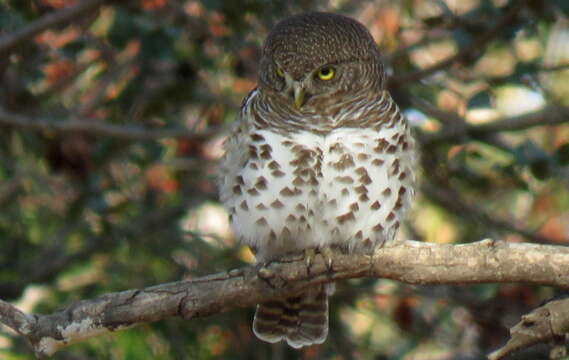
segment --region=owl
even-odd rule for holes
[[[226,153],[221,163],[219,181],[220,198],[227,209],[234,232],[241,242],[251,247],[258,262],[265,263],[289,253],[324,251],[336,246],[349,253],[370,252],[385,243],[393,241],[414,194],[415,149],[409,126],[385,87],[386,76],[381,60],[381,55],[371,35],[362,24],[345,16],[327,13],[308,13],[290,17],[277,24],[265,40],[259,66],[258,85],[243,101],[239,118],[232,133],[225,142]],[[328,334],[328,296],[331,292],[332,285],[320,285],[286,297],[258,305],[253,322],[253,330],[258,338],[271,343],[285,341],[294,348],[323,343]]]

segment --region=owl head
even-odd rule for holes
[[[352,19],[341,15],[315,12],[289,17],[276,25],[270,33],[265,42],[259,72],[259,88],[270,95],[274,101],[297,110],[318,111],[332,102],[339,103],[351,99],[357,94],[364,92],[377,92],[384,88],[384,74],[380,53],[371,35],[363,25]]]

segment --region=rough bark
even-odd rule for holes
[[[175,316],[190,319],[227,311],[240,307],[247,307],[315,284],[345,279],[367,277],[388,278],[411,284],[461,284],[518,282],[564,288],[569,288],[569,247],[522,243],[510,243],[486,239],[476,243],[457,245],[446,245],[408,241],[380,248],[372,255],[344,254],[336,251],[332,255],[332,266],[329,270],[319,255],[309,269],[301,256],[292,257],[271,263],[261,268],[252,266],[193,279],[104,295],[100,297],[75,303],[56,313],[45,315],[25,314],[6,302],[0,301],[0,321],[13,329],[29,341],[35,353],[40,357],[49,356],[68,345],[107,332],[125,329],[140,323],[156,321]]]

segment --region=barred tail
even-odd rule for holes
[[[258,305],[253,322],[253,331],[258,338],[269,343],[275,343],[281,340],[285,340],[289,345],[295,348],[316,344],[320,344],[324,342],[328,333],[328,296],[324,285],[318,287],[285,299],[281,299]]]

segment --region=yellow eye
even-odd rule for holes
[[[322,80],[329,80],[333,78],[335,74],[335,71],[333,67],[322,67],[318,72],[318,78]]]
[[[278,77],[284,78],[285,75],[283,69],[281,67],[277,67],[276,69],[276,73]]]

